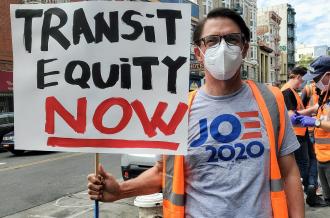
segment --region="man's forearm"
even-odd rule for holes
[[[304,216],[304,199],[303,195],[302,186],[300,179],[300,177],[298,176],[289,175],[285,180],[285,192],[287,197],[287,201],[289,213],[289,217],[292,218],[303,218]]]
[[[330,122],[328,121],[322,120],[321,123],[322,124],[318,127],[328,132],[330,131]]]
[[[294,156],[291,154],[280,158],[279,165],[280,163],[281,171],[284,181],[284,190],[286,194],[289,216],[291,218],[301,218],[305,217],[304,204],[304,199],[301,180],[300,179],[300,174]]]
[[[162,171],[161,167],[158,162],[158,164],[144,172],[136,178],[121,182],[120,185],[120,196],[118,200],[120,199],[143,195],[151,194],[159,192],[161,190],[162,180]]]

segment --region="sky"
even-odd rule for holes
[[[288,3],[292,5],[296,12],[296,24],[297,22],[296,37],[297,37],[296,44],[315,45],[326,45],[330,46],[330,0],[257,0],[257,4],[258,8],[261,8],[284,3]]]

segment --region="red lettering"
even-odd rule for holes
[[[157,135],[156,131],[155,130],[155,126],[153,126],[152,121],[151,123],[146,113],[145,109],[143,105],[140,101],[136,100],[132,102],[131,105],[133,108],[138,117],[139,118],[145,133],[147,135],[150,137]]]
[[[167,125],[162,118],[162,114],[163,114],[167,106],[167,103],[160,102],[159,105],[162,104],[166,104],[166,107],[165,105],[161,105],[161,107],[157,108],[152,118],[152,122],[154,126],[158,127],[165,135],[171,135],[175,133],[175,131],[179,124],[182,120],[188,108],[187,104],[182,103],[180,102],[177,107],[176,110],[171,118],[170,122]]]
[[[65,109],[62,105],[54,96],[51,96],[46,98],[45,110],[46,110],[46,116],[45,131],[49,134],[54,134],[55,130],[55,111],[75,132],[84,134],[86,130],[86,115],[87,101],[85,97],[77,100],[77,119],[69,112]]]
[[[149,117],[148,119],[145,109],[140,101],[136,100],[135,101],[131,103],[131,105],[138,116],[143,127],[145,134],[151,137],[155,136],[157,134],[155,130],[157,127],[166,135],[171,135],[175,133],[175,131],[179,124],[182,120],[188,108],[189,107],[185,104],[180,102],[177,107],[176,110],[172,116],[170,121],[167,125],[166,123],[162,118],[163,115],[168,105],[167,103],[163,102],[159,102],[153,115],[150,121]]]
[[[174,134],[178,126],[179,125],[188,109],[187,105],[183,103],[179,103],[169,122],[167,124],[162,118],[169,104],[165,102],[159,102],[150,120],[143,105],[139,100],[135,100],[131,104],[126,100],[122,98],[110,98],[105,100],[97,107],[93,116],[93,123],[95,128],[103,134],[114,134],[123,130],[128,124],[131,119],[133,111],[133,108],[138,117],[145,133],[150,138],[157,135],[156,128],[158,128],[165,135],[170,135]],[[77,114],[76,118],[67,110],[61,104],[54,96],[46,97],[45,111],[46,109],[46,116],[45,131],[49,134],[55,134],[55,111],[75,132],[83,134],[86,130],[86,116],[87,102],[86,97],[80,98],[77,101]],[[123,112],[122,116],[118,124],[114,127],[106,127],[103,123],[105,113],[113,106],[120,106]]]
[[[132,109],[128,101],[122,98],[109,98],[101,103],[97,108],[94,114],[93,119],[93,123],[96,129],[105,134],[114,134],[119,132],[125,128],[130,120],[132,115]],[[113,128],[105,127],[102,122],[104,114],[114,105],[117,105],[121,107],[123,111],[123,114],[121,119],[119,123],[114,127]]]

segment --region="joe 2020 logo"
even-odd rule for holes
[[[258,118],[259,112],[257,111],[253,111],[249,112],[241,112],[235,113],[239,118],[231,114],[222,114],[218,116],[211,121],[210,125],[208,125],[208,121],[205,117],[199,121],[200,133],[200,137],[192,142],[189,147],[198,147],[203,145],[207,140],[209,133],[213,139],[219,142],[220,146],[214,147],[216,146],[208,145],[205,147],[205,151],[209,151],[212,152],[207,162],[227,161],[242,160],[250,158],[257,158],[263,155],[265,149],[263,144],[259,141],[255,140],[262,138],[260,122]],[[226,134],[219,130],[219,127],[226,122],[227,126],[231,126],[231,131]],[[253,121],[243,121],[248,118],[256,119]],[[253,129],[253,132],[248,130]],[[252,142],[250,139],[254,139]],[[244,143],[245,140],[248,143]],[[231,143],[235,141],[235,143]]]

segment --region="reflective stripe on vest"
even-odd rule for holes
[[[314,133],[315,141],[315,151],[317,160],[321,162],[326,162],[330,161],[330,132],[326,131],[321,128],[315,128],[315,135]],[[327,116],[328,116],[327,112],[328,111],[321,108],[320,108],[319,112],[318,110],[317,118],[319,118],[322,116],[320,115]]]
[[[171,202],[175,205],[180,206],[184,206],[184,194],[178,194],[174,193],[172,189],[173,179],[174,168],[174,164],[175,158],[174,160],[173,156],[167,156],[169,157],[165,157],[164,161],[166,162],[166,167],[165,182],[165,186],[163,190],[163,197]]]
[[[271,179],[270,184],[270,188],[272,192],[278,192],[283,191],[284,187],[284,184],[283,179]]]
[[[290,83],[286,83],[281,89],[281,91],[286,91],[284,90],[290,89],[293,93],[295,97],[297,104],[297,110],[303,110],[304,108],[303,102],[302,101],[300,97],[296,91],[288,84]],[[293,125],[294,131],[297,136],[304,136],[306,133],[306,127],[302,127],[301,125]]]
[[[277,156],[279,152],[285,132],[285,113],[285,108],[283,96],[279,89],[272,87],[266,88],[268,87],[262,84],[257,84],[251,81],[247,81],[255,97],[265,123],[266,128],[270,143],[270,187],[271,203],[273,215],[274,218],[288,218],[288,213],[283,183],[280,172],[277,160]],[[184,174],[184,156],[164,156],[163,161],[163,194],[164,196],[163,211],[164,218],[184,218],[184,202],[185,198],[184,194],[184,176],[179,181],[176,177],[176,171],[179,171]],[[188,104],[189,110],[197,91],[189,94]],[[176,185],[176,190],[173,189]]]

